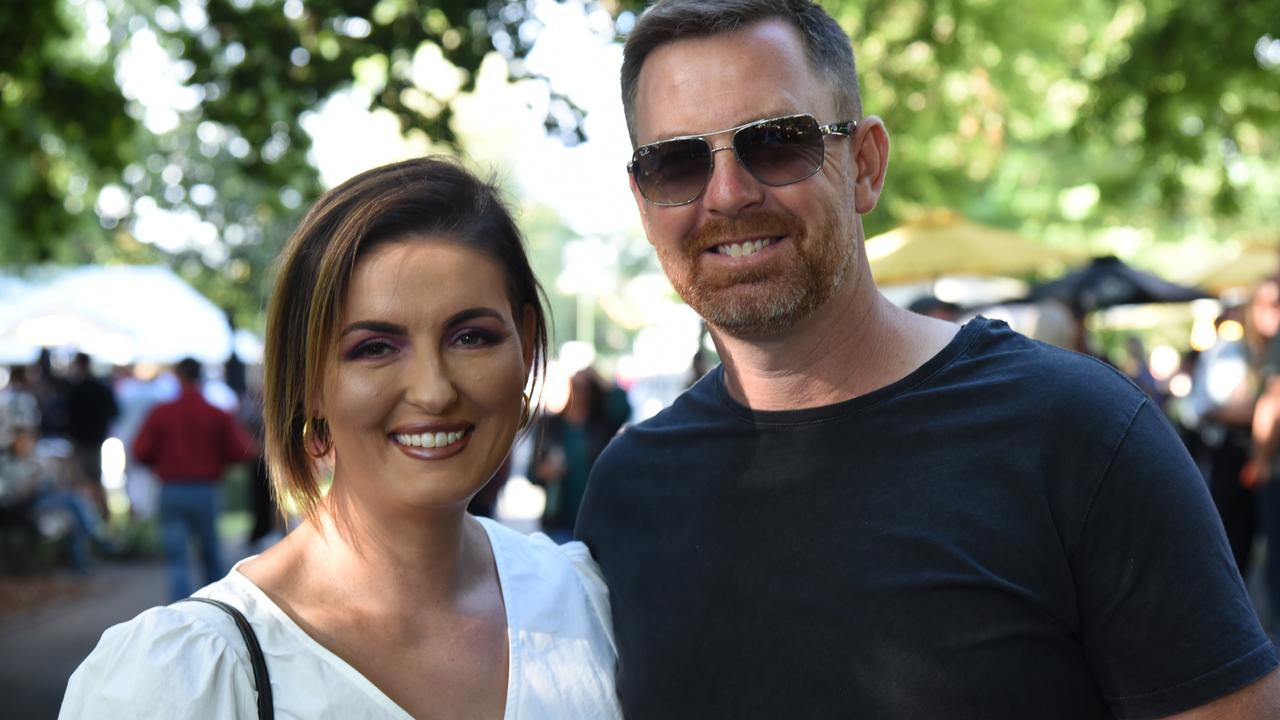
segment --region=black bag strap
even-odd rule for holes
[[[198,597],[188,597],[176,602],[200,602],[218,607],[232,617],[247,646],[251,662],[256,689],[259,720],[274,720],[274,706],[267,665],[258,640],[250,624],[241,612],[227,603],[213,599]]]

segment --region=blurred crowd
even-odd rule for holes
[[[46,351],[36,363],[9,368],[0,398],[0,573],[66,565],[76,572],[89,573],[95,556],[130,552],[131,525],[158,521],[164,483],[135,453],[139,432],[157,407],[180,399],[184,383],[176,368],[115,367],[110,375],[94,373],[92,359],[82,353],[59,359]],[[1268,607],[1258,609],[1262,618],[1280,626],[1280,480],[1280,407],[1280,278],[1262,281],[1241,301],[1225,303],[1214,324],[1216,339],[1206,350],[1182,352],[1176,372],[1155,373],[1139,336],[1125,337],[1120,354],[1107,357],[1088,334],[1083,316],[1055,303],[1040,303],[1033,313],[1008,317],[1015,328],[1038,339],[1099,357],[1123,371],[1168,414],[1204,475],[1242,576],[1263,572]],[[541,530],[562,543],[571,537],[591,467],[605,446],[624,425],[652,412],[655,387],[663,405],[708,370],[710,357],[700,349],[685,374],[668,382],[616,383],[591,365],[566,375],[563,392],[552,389],[532,419],[522,450],[514,453],[470,506],[472,514],[495,517],[502,489],[510,476],[520,475],[542,490]],[[206,403],[228,414],[249,439],[260,437],[262,404],[254,391],[256,371],[234,361],[199,377],[198,391]],[[247,497],[228,504],[250,511],[246,548],[253,552],[284,532],[282,517],[273,500],[257,442],[227,455],[246,454]],[[963,323],[967,316],[961,307],[927,296],[910,305],[915,312]],[[188,534],[206,548],[210,541],[192,524]],[[207,572],[220,572],[222,561],[206,557]],[[158,538],[155,549],[184,541]],[[199,500],[215,510],[220,501]]]
[[[260,369],[233,362],[224,367],[173,367],[97,365],[84,353],[63,356],[46,350],[35,363],[0,369],[0,575],[67,568],[79,574],[90,574],[96,556],[153,555],[186,556],[188,540],[198,552],[200,569],[215,579],[227,564],[217,552],[216,516],[226,508],[243,508],[250,513],[244,551],[256,552],[285,532],[285,519],[274,502],[261,450],[262,409],[257,380]],[[534,411],[522,452],[509,459],[469,507],[472,514],[496,517],[499,494],[514,471],[543,491],[538,528],[561,542],[570,538],[592,464],[611,438],[634,416],[627,391],[590,366],[564,377],[565,388]],[[249,443],[213,449],[227,466],[242,462],[248,480],[242,497],[228,498],[220,477],[188,482],[193,474],[223,473],[223,463],[208,471],[174,459],[201,454],[191,439],[171,441],[170,459],[165,459],[153,437],[141,438],[151,416],[175,412],[186,390],[194,390],[209,405],[228,415]],[[171,569],[173,592],[185,596],[187,566]],[[684,377],[674,379],[661,401],[668,402],[692,380]],[[181,533],[164,519],[174,514],[185,518]],[[690,371],[700,376],[707,366],[701,352]],[[169,417],[168,425],[194,425],[195,419]],[[650,401],[655,391],[652,385],[637,389]],[[198,498],[193,494],[211,488],[215,491]]]
[[[156,409],[183,397],[182,362],[173,367],[97,365],[86,353],[66,355],[44,350],[35,362],[0,370],[0,575],[68,568],[81,575],[90,574],[96,557],[154,553],[162,543],[161,515],[165,484],[155,471],[157,450],[149,449],[146,463],[136,455],[139,434]],[[197,384],[202,399],[249,439],[260,431],[261,403],[246,385],[246,368],[234,359]],[[282,528],[271,498],[265,471],[256,451],[260,445],[249,440],[244,452],[249,480],[243,504],[251,511],[252,526],[247,539],[251,546]],[[181,448],[183,457],[191,456],[191,448]]]
[[[1245,579],[1260,569],[1264,574],[1269,607],[1258,609],[1274,637],[1280,629],[1280,475],[1278,449],[1280,445],[1280,278],[1268,278],[1255,287],[1246,302],[1226,306],[1215,322],[1216,342],[1203,352],[1187,354],[1184,367],[1191,379],[1188,393],[1175,393],[1166,410],[1182,430],[1190,452],[1203,472],[1220,515],[1238,567]],[[1261,556],[1255,559],[1255,548],[1262,548]]]

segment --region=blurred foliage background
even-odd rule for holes
[[[514,80],[531,78],[523,63],[544,29],[535,10],[540,2],[579,6],[608,37],[623,37],[644,4],[625,0],[490,0],[486,3],[406,0],[12,0],[0,6],[0,214],[0,266],[158,261],[172,266],[244,325],[259,328],[275,256],[303,211],[323,191],[303,119],[326,99],[357,80],[375,88],[370,105],[393,112],[403,134],[439,149],[456,145],[453,103],[473,89],[482,60],[497,54]],[[1193,245],[1205,250],[1280,227],[1280,0],[1187,3],[1174,0],[1050,0],[1027,4],[994,0],[829,0],[823,3],[854,38],[866,111],[883,117],[893,138],[889,184],[881,207],[867,218],[868,233],[884,231],[925,208],[946,207],[986,223],[1019,230],[1050,244],[1084,243],[1103,251],[1113,242]],[[147,102],[128,86],[124,52],[144,30],[152,33],[180,72],[184,96],[174,117],[147,120]],[[173,243],[140,242],[135,225],[150,207],[187,214],[214,231]],[[543,207],[525,222],[540,272],[556,272],[558,247],[574,235]],[[549,87],[545,130],[571,144],[586,137],[582,109]],[[457,68],[454,83],[425,82],[415,69],[427,55]],[[624,257],[622,273],[640,272],[647,261]],[[562,320],[574,312],[565,296],[555,296]]]

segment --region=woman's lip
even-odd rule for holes
[[[459,421],[451,422],[430,422],[416,423],[399,426],[390,431],[389,435],[407,434],[407,435],[442,432],[467,432],[473,427],[470,423]]]

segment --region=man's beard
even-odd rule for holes
[[[793,214],[757,213],[732,220],[712,220],[700,227],[686,246],[673,251],[659,246],[658,255],[672,285],[689,306],[713,326],[735,337],[765,337],[780,334],[824,305],[841,285],[854,253],[854,241],[851,233],[844,232],[834,213],[828,214],[811,235]],[[734,239],[783,236],[794,246],[792,250],[779,249],[787,254],[751,268],[704,273],[699,260],[706,248]]]

